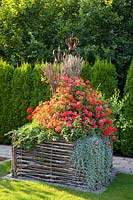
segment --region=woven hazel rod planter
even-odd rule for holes
[[[95,191],[99,190],[108,185],[111,180],[112,170],[112,149],[108,146],[104,139],[100,139],[94,136],[84,140],[83,146],[81,140],[76,141],[78,142],[73,142],[67,143],[63,141],[51,142],[45,142],[41,144],[37,144],[33,150],[26,150],[22,148],[18,147],[13,147],[12,176],[16,178],[28,178],[43,181],[48,183],[52,183],[65,186],[69,186],[77,188],[84,189],[88,191]],[[83,165],[82,162],[84,158],[87,159],[85,162],[89,161],[87,166],[87,164]],[[79,155],[80,159],[78,160],[76,154],[80,154],[80,152],[84,152],[84,155]],[[80,151],[83,147],[89,150],[89,154],[85,149]],[[88,167],[88,169],[85,168]]]

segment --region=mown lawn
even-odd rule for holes
[[[17,181],[0,179],[0,200],[132,200],[133,198],[133,175],[131,175],[119,174],[114,180],[110,186],[109,187],[107,191],[101,194],[94,194],[86,192],[81,192],[73,190],[61,188],[62,187],[55,187],[51,186],[41,183],[37,182],[25,181]],[[2,170],[4,175],[6,171],[6,167],[7,168],[10,169],[10,163],[9,163],[5,165],[5,170]],[[0,174],[2,174],[1,172],[1,168],[4,168],[2,163],[1,165],[0,163]],[[10,171],[8,170],[7,170],[8,173]]]
[[[8,161],[0,163],[0,177],[5,175],[9,173],[10,173],[11,169],[11,161]]]

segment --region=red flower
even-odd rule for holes
[[[28,120],[32,120],[32,115],[28,115],[27,119],[28,117]]]
[[[113,136],[109,139],[112,141],[116,140],[116,136]]]
[[[104,127],[105,126],[101,125],[100,124],[99,129],[103,129]]]
[[[96,121],[94,120],[92,120],[92,123],[91,127],[94,128],[96,127]]]
[[[88,112],[87,116],[91,117],[93,114],[92,112]]]
[[[97,105],[96,110],[97,112],[101,112],[103,109],[103,107],[101,106],[98,107]]]
[[[32,108],[28,107],[30,108],[27,108],[27,112],[29,113],[32,112]]]
[[[67,112],[65,112],[61,114],[62,117],[66,117],[70,114]]]
[[[118,130],[116,127],[113,127],[113,131],[115,134]]]
[[[106,117],[106,113],[104,112],[103,111],[101,115],[103,116],[101,117]]]
[[[113,123],[113,120],[111,119],[110,118],[107,122],[109,125]]]

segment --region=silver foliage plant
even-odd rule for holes
[[[106,136],[106,138],[101,138],[97,136],[91,136],[93,137],[88,137],[84,139],[80,139],[75,142],[75,146],[72,157],[71,158],[74,164],[73,164],[76,171],[75,175],[75,179],[77,182],[82,178],[80,177],[84,177],[83,181],[83,185],[86,185],[86,189],[89,191],[95,191],[102,190],[109,184],[112,179],[112,149],[109,145],[109,140]]]

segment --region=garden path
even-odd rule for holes
[[[113,159],[113,172],[116,173],[120,173],[133,174],[133,158],[118,157],[114,156]],[[11,159],[12,157],[12,150],[10,145],[0,145],[0,163],[3,159],[1,158]]]

